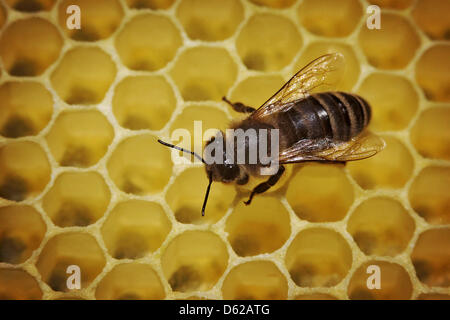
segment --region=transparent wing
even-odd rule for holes
[[[339,53],[334,53],[330,54],[324,55],[314,60],[298,72],[258,109],[251,114],[251,117],[264,117],[279,111],[290,106],[289,103],[307,97],[311,91],[323,86],[332,86],[341,78],[345,65],[345,61],[343,55]]]
[[[380,137],[368,131],[365,131],[347,142],[337,143],[327,139],[317,140],[301,140],[289,148],[280,152],[279,159],[279,164],[289,163],[293,163],[305,161],[346,161],[359,160],[371,157],[385,148],[385,141]]]

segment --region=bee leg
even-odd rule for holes
[[[227,97],[222,97],[222,100],[231,106],[236,112],[243,113],[251,113],[255,111],[256,109],[252,107],[247,106],[239,102],[233,103],[226,98]]]
[[[266,181],[259,184],[253,189],[249,198],[247,201],[244,201],[245,204],[248,205],[250,204],[254,195],[262,193],[266,191],[271,187],[275,185],[278,182],[285,170],[284,166],[280,166],[277,172],[273,175]]]

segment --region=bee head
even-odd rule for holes
[[[235,162],[232,158],[231,159],[224,148],[213,148],[210,155],[212,159],[219,159],[222,161],[207,161],[205,167],[207,175],[214,181],[219,181],[225,183],[233,182],[235,180],[240,176],[240,168]],[[216,139],[216,137],[212,137],[206,145],[221,143],[222,139]],[[216,155],[216,150],[222,150],[221,155]]]
[[[232,164],[227,164],[223,163],[225,164],[216,164],[206,165],[205,169],[208,176],[211,176],[213,181],[219,181],[224,183],[228,183],[232,182],[237,179],[240,175],[240,170],[238,165]]]

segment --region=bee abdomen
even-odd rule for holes
[[[328,117],[323,117],[321,121],[329,121],[329,125],[331,128],[331,139],[342,141],[347,141],[353,137],[357,136],[369,123],[371,116],[371,112],[369,104],[361,97],[357,95],[341,92],[325,92],[312,95],[306,99],[315,99],[325,111]]]
[[[356,95],[340,92],[324,92],[311,95],[304,99],[297,102],[290,108],[278,115],[278,127],[285,131],[285,134],[288,139],[288,145],[302,139],[322,139],[327,138],[339,141],[347,141],[356,136],[368,125],[371,117],[371,112],[369,104],[362,98]]]

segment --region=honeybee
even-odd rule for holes
[[[257,109],[250,107],[238,102],[232,103],[224,97],[223,101],[227,103],[237,112],[249,114],[244,120],[231,124],[231,129],[265,129],[269,130],[278,129],[279,135],[278,170],[265,181],[259,184],[254,188],[245,204],[249,205],[255,195],[265,192],[277,183],[285,170],[284,164],[296,163],[310,161],[343,162],[364,159],[372,156],[384,149],[385,143],[382,138],[366,130],[371,118],[371,108],[366,100],[355,94],[331,91],[321,92],[321,88],[331,85],[339,79],[344,67],[344,57],[339,53],[333,53],[319,57],[311,62],[299,71],[270,98]],[[228,183],[234,182],[240,185],[246,184],[251,176],[260,176],[260,168],[267,165],[258,158],[255,164],[238,164],[230,160],[230,154],[224,151],[222,163],[207,163],[204,158],[192,151],[158,140],[161,144],[193,155],[204,163],[209,182],[202,207],[202,215],[204,215],[207,201],[212,182],[217,181]],[[224,132],[220,132],[207,143],[205,149],[219,136],[224,137]],[[251,145],[246,141],[244,148],[247,154]]]

